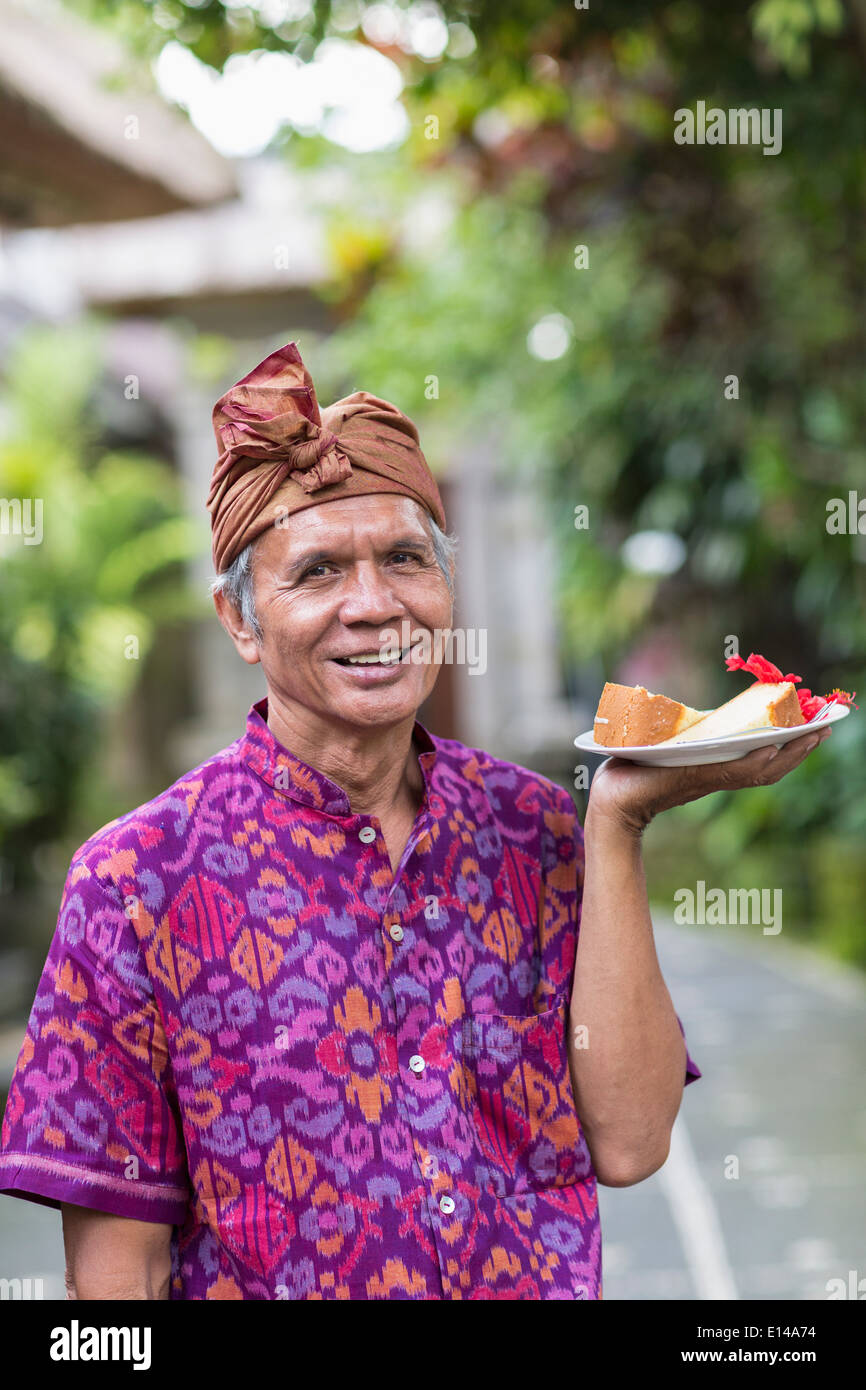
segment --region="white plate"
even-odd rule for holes
[[[628,747],[608,747],[596,743],[591,729],[574,740],[575,746],[582,751],[609,757],[614,757],[643,764],[670,767],[717,763],[736,759],[758,748],[774,744],[778,747],[803,735],[811,729],[835,722],[848,715],[850,708],[834,701],[808,723],[789,728],[764,727],[739,734],[713,739],[695,740],[679,745],[636,745]]]

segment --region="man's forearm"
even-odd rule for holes
[[[165,1223],[151,1223],[64,1203],[62,1207],[64,1244],[66,1257],[66,1287],[68,1300],[156,1301],[169,1299],[171,1275],[171,1246],[172,1226]]]
[[[686,1048],[656,955],[641,852],[641,837],[602,813],[593,816],[591,799],[584,829],[586,860],[579,939],[570,1013],[570,1059],[576,1106],[600,1182],[624,1186],[655,1172],[667,1155],[671,1128],[680,1105],[685,1077]]]

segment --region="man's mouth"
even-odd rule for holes
[[[387,648],[376,652],[363,653],[351,656],[331,658],[338,664],[345,666],[372,665],[390,666],[403,662],[411,649],[411,645],[399,650]]]

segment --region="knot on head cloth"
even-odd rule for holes
[[[365,391],[357,391],[320,411],[314,387],[294,341],[269,355],[219,399],[212,414],[219,455],[212,477],[207,503],[211,516],[215,572],[223,573],[245,546],[283,516],[323,502],[361,494],[392,493],[410,496],[422,505],[444,530],[445,519],[438,487],[420,448],[417,427],[398,407]]]

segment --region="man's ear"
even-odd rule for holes
[[[260,659],[259,647],[255,635],[245,623],[239,611],[223,592],[217,591],[213,596],[215,608],[220,622],[231,638],[239,654],[245,662],[251,665],[259,663]]]

